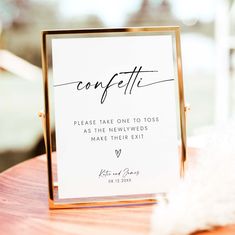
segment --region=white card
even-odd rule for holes
[[[56,138],[58,187],[59,198],[74,198],[127,195],[152,194],[166,192],[179,181],[179,163],[177,133],[176,87],[178,82],[174,64],[174,49],[172,35],[157,35],[153,36],[129,36],[64,38],[52,39],[52,50]]]

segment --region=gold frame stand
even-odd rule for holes
[[[185,106],[184,100],[183,81],[183,77],[180,44],[180,28],[177,26],[165,26],[161,27],[140,27],[105,29],[90,29],[68,30],[56,30],[42,31],[41,40],[42,67],[43,71],[44,87],[44,98],[45,106],[44,111],[38,112],[42,122],[47,157],[48,177],[49,201],[49,208],[52,209],[79,208],[112,206],[131,205],[155,204],[157,200],[155,195],[143,195],[117,196],[97,198],[90,198],[82,199],[78,198],[73,200],[58,199],[58,184],[54,181],[52,149],[50,119],[49,96],[49,91],[48,70],[49,66],[47,42],[48,36],[50,37],[62,35],[87,34],[114,34],[116,33],[122,34],[154,33],[168,33],[174,34],[175,38],[176,62],[177,67],[179,103],[180,119],[181,143],[180,153],[181,159],[180,172],[180,176],[183,177],[185,169],[185,162],[187,157],[186,150],[186,113],[190,110],[189,106]],[[163,194],[158,196],[157,198],[167,198]]]

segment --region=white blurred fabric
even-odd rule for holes
[[[227,225],[235,223],[235,123],[230,123],[227,127],[222,127],[211,135],[207,145],[196,157],[196,161],[192,164],[188,166],[188,170],[183,181],[169,194],[168,203],[164,201],[159,203],[155,208],[152,219],[153,229],[152,234],[163,235],[186,235],[199,230],[208,230],[214,227]]]

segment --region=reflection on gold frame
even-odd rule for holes
[[[49,198],[49,209],[70,208],[99,207],[108,206],[131,205],[151,204],[156,202],[156,195],[142,195],[118,196],[93,198],[79,199],[79,198],[71,200],[58,199],[57,190],[58,192],[58,186],[54,181],[54,175],[52,159],[52,146],[51,129],[49,97],[49,78],[48,71],[49,67],[48,50],[48,38],[53,37],[67,35],[82,35],[84,34],[93,36],[109,34],[111,36],[117,34],[133,35],[152,33],[173,34],[175,39],[175,55],[178,77],[178,89],[180,120],[180,127],[181,139],[180,154],[181,158],[180,167],[180,175],[183,176],[184,170],[184,163],[186,159],[186,128],[185,113],[186,109],[184,101],[183,81],[180,42],[180,28],[177,26],[171,26],[167,27],[140,27],[105,29],[90,29],[68,30],[56,30],[42,31],[41,40],[42,67],[43,71],[44,87],[44,99],[45,103],[44,112],[41,113],[43,124],[45,144],[47,156],[48,176]]]

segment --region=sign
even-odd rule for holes
[[[116,197],[131,198],[140,195],[153,195],[161,193],[166,193],[179,181],[182,150],[179,155],[179,144],[182,140],[182,126],[183,116],[179,100],[184,100],[179,91],[183,81],[179,76],[178,51],[175,32],[179,29],[168,30],[160,28],[152,28],[148,30],[138,28],[137,33],[128,33],[125,29],[121,30],[96,31],[88,30],[67,33],[62,31],[54,37],[50,37],[52,69],[52,76],[51,80],[54,106],[56,141],[57,174],[58,180],[58,200],[73,199],[106,198]]]

